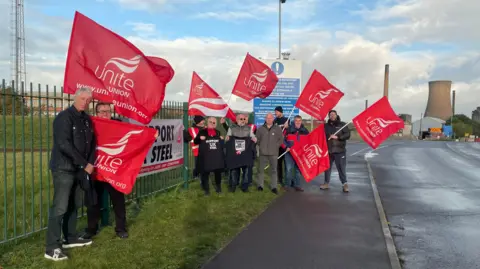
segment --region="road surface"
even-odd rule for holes
[[[421,268],[444,269],[467,269],[480,268],[480,143],[443,142],[437,141],[401,141],[385,143],[372,154],[369,149],[365,149],[372,169],[387,218],[391,224],[391,231],[394,238],[398,253],[405,269]],[[358,158],[364,151],[351,158]]]

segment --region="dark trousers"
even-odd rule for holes
[[[209,194],[210,193],[210,189],[209,178],[210,172],[205,172],[201,174],[201,184],[202,188],[206,194]],[[215,185],[216,192],[221,192],[221,185],[222,175],[223,169],[219,169],[214,171]]]
[[[277,175],[278,183],[283,186],[284,184],[283,174],[284,170],[283,166],[284,160],[284,156],[282,156],[282,157],[278,159],[277,164]],[[283,154],[286,151],[282,148],[279,148],[279,156]]]
[[[197,178],[199,175],[197,167],[198,165],[198,156],[194,156],[194,163],[193,174],[193,178]]]
[[[78,184],[76,177],[76,173],[59,171],[52,172],[54,192],[53,195],[53,201],[49,210],[48,223],[46,237],[46,250],[49,251],[57,248],[61,248],[62,244],[61,236],[62,232],[66,240],[76,239],[77,209],[81,207],[82,204],[83,192]]]
[[[242,171],[245,175],[246,173],[247,179],[247,183],[248,183],[247,187],[251,185],[253,181],[253,166],[244,166],[246,167],[242,168]]]
[[[337,168],[340,180],[343,184],[347,183],[346,168],[346,152],[341,152],[343,153],[333,153],[329,155],[330,159],[330,167],[329,169],[325,171],[325,183],[329,183],[330,181],[332,168],[334,161],[335,163],[336,168]]]
[[[117,190],[113,187],[109,183],[95,180],[93,180],[94,186],[98,195],[98,201],[99,201],[96,205],[88,207],[87,210],[88,227],[87,230],[90,233],[95,234],[98,229],[98,223],[100,219],[102,203],[105,192],[108,192],[112,202],[115,216],[115,225],[116,223],[115,232],[126,232],[126,216],[125,199],[125,195]]]
[[[247,190],[250,184],[250,175],[252,168],[251,166],[244,166],[239,168],[231,169],[230,171],[231,175],[229,183],[229,187],[231,191],[235,191],[237,185],[241,184],[241,189],[243,190]]]

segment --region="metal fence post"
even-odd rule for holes
[[[188,143],[184,143],[184,157],[183,172],[184,188],[188,188],[188,183],[190,171],[189,166],[189,145]],[[188,107],[188,103],[184,101],[183,106],[183,125],[186,130],[189,126]]]

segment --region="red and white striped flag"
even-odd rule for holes
[[[235,116],[234,112],[230,109],[228,105],[218,93],[214,90],[204,81],[200,77],[196,72],[193,72],[189,99],[188,106],[188,115],[195,116],[193,115],[207,116],[222,117],[226,117],[235,122]]]

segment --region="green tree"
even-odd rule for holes
[[[5,87],[7,88],[0,87],[0,113],[4,114],[4,110],[6,115],[21,115],[22,113],[22,106],[23,108],[23,113],[26,114],[28,113],[28,109],[24,103],[22,96],[12,89],[12,87]]]
[[[474,121],[467,116],[463,114],[457,114],[452,117],[453,123],[453,130],[456,135],[456,136],[463,137],[465,133],[467,133],[475,135],[480,136],[480,123]],[[450,119],[446,120],[446,125],[450,125]]]

